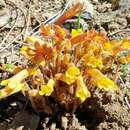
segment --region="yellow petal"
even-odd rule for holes
[[[128,50],[130,50],[130,40],[128,39],[124,39],[122,42],[122,48]]]
[[[25,51],[27,51],[29,47],[25,45],[24,44],[20,50],[23,54],[27,52]]]
[[[4,89],[0,90],[0,99],[2,99],[6,97],[7,97],[6,91],[5,93],[3,90]]]
[[[58,73],[55,75],[55,79],[58,80],[62,81],[68,84],[69,85],[75,82],[76,78],[68,77],[64,74],[62,73]]]
[[[10,87],[11,88],[15,88],[15,86],[16,86],[23,80],[29,76],[28,70],[26,69],[25,69],[21,71],[20,72],[9,79],[3,80],[1,83],[1,85]]]
[[[69,84],[71,84],[75,82],[77,78],[77,76],[81,75],[80,74],[80,70],[76,67],[74,66],[70,66],[67,70],[65,74],[65,78],[64,78],[66,83]]]
[[[29,73],[27,69],[25,69],[21,71],[20,72],[9,79],[9,80],[13,82],[13,80],[16,80],[16,82],[20,82],[29,76]]]
[[[68,68],[65,74],[66,74],[67,77],[75,78],[76,76],[80,75],[80,71],[79,68],[75,67],[76,66],[72,66]]]
[[[103,44],[103,48],[104,52],[110,55],[113,55],[113,47],[110,41],[105,42]]]
[[[114,40],[112,41],[108,41],[104,42],[102,48],[103,46],[103,52],[108,55],[114,56],[118,54],[121,50],[121,43],[122,45],[121,41],[118,41]]]
[[[99,69],[103,68],[103,64],[101,59],[99,58],[97,58],[93,56],[84,55],[82,59],[84,65],[88,67],[97,68],[101,68]]]
[[[80,29],[72,29],[72,33],[71,31],[72,37],[74,37],[78,35],[83,33],[83,31],[80,27]]]
[[[73,78],[64,76],[64,77],[63,81],[69,85],[75,82],[76,80],[76,78]]]
[[[44,67],[46,63],[45,60],[43,60],[38,64],[43,67],[43,65]]]
[[[1,83],[2,86],[7,86],[9,82],[9,80],[7,78],[6,80],[2,80]]]
[[[28,68],[27,71],[30,76],[32,75],[35,76],[33,75],[37,75],[41,72],[40,71],[39,69],[32,68]]]
[[[84,82],[83,79],[83,77],[82,76],[78,76],[77,81],[76,79],[77,83],[76,92],[76,97],[80,98],[81,102],[83,102],[87,99],[85,98],[89,98],[91,95],[88,89],[87,88],[87,87]]]
[[[39,91],[40,96],[41,95],[50,96],[51,94],[54,90],[55,81],[52,79],[50,79],[47,84],[48,85],[42,85],[41,87],[41,91]]]
[[[118,88],[116,84],[111,80],[104,75],[98,70],[96,69],[90,69],[89,71],[88,69],[88,74],[91,76],[92,80],[92,84],[93,84],[100,88],[100,89],[104,89],[108,91],[109,90],[118,90]]]
[[[40,39],[36,37],[32,36],[28,36],[26,39],[26,42],[29,42],[33,44],[34,46],[35,42],[41,43],[39,44],[41,45],[45,43]]]
[[[29,47],[24,45],[23,45],[21,49],[20,47],[20,53],[28,59],[30,59],[30,56],[28,55]]]
[[[17,93],[21,91],[25,91],[28,90],[28,87],[26,83],[20,83],[16,86],[14,86],[16,87],[11,89],[10,87],[6,87],[0,90],[0,99],[7,97],[15,93]]]

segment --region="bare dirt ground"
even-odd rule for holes
[[[126,99],[127,94],[130,94],[128,90],[130,86],[130,73],[129,68],[125,76],[123,72],[121,67],[120,71],[122,78],[118,82],[121,89],[120,94],[115,94],[112,96],[108,92],[107,94],[102,91],[97,90],[92,100],[91,99],[78,108],[75,114],[71,114],[65,113],[63,108],[59,108],[56,105],[57,113],[53,115],[50,115],[35,113],[30,106],[30,103],[28,103],[26,98],[19,94],[14,95],[4,100],[0,101],[0,130],[130,130],[130,108],[127,103],[130,98]],[[66,0],[9,0],[5,1],[0,1],[0,63],[26,64],[26,62],[23,58],[19,53],[19,49],[27,35],[35,32],[37,30],[31,31],[36,27],[47,19],[51,17],[64,7]],[[110,0],[91,0],[92,4],[94,8],[93,18],[89,21],[85,21],[93,26],[96,30],[106,32],[110,39],[121,39],[125,37],[130,38],[130,0],[119,0],[119,3],[114,3],[118,1]],[[0,80],[8,77],[8,73],[0,73]]]

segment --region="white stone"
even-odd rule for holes
[[[1,10],[0,11],[0,27],[1,27],[8,23],[8,22],[10,18],[9,14],[8,13],[5,9]]]

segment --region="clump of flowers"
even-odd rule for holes
[[[40,111],[43,109],[42,104],[47,107],[46,98],[51,97],[56,101],[62,105],[63,104],[67,107],[74,102],[78,102],[82,103],[93,95],[94,91],[91,91],[91,89],[97,87],[104,90],[109,91],[118,91],[119,89],[117,85],[113,81],[107,77],[105,73],[107,69],[111,68],[112,63],[119,64],[126,62],[130,62],[130,54],[122,57],[117,56],[122,52],[130,50],[130,40],[126,39],[119,41],[112,40],[111,42],[106,35],[93,29],[86,32],[81,31],[74,29],[70,32],[60,25],[67,19],[81,12],[83,6],[79,3],[73,7],[73,13],[70,14],[70,10],[60,17],[55,24],[47,25],[42,25],[40,28],[41,38],[30,36],[26,38],[27,45],[23,45],[20,51],[23,56],[28,59],[29,63],[26,67],[22,67],[16,66],[12,67],[11,72],[15,72],[13,77],[2,81],[1,84],[4,88],[0,90],[0,99],[4,98],[13,94],[20,91],[27,92],[30,99],[35,110]],[[0,69],[6,70],[8,66],[4,65]],[[38,98],[39,100],[35,100]],[[39,106],[36,105],[39,104]]]

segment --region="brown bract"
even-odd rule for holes
[[[57,25],[61,25],[68,19],[69,19],[78,14],[82,11],[83,7],[84,6],[80,3],[78,3],[75,5],[70,9],[63,14],[55,23]]]

